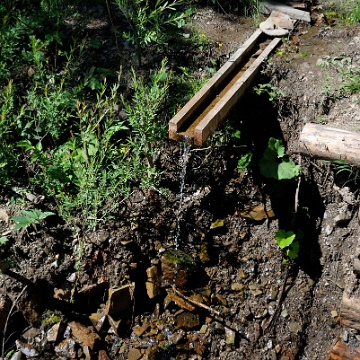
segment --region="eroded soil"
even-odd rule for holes
[[[315,64],[326,56],[350,59],[349,66],[359,65],[360,29],[299,24],[293,34],[265,66],[257,83],[271,83],[282,90],[286,95],[271,104],[267,95],[246,94],[229,116],[228,123],[241,132],[241,138],[221,143],[226,123],[204,149],[189,149],[181,212],[179,208],[179,192],[183,158],[179,143],[164,142],[156,164],[163,174],[162,187],[170,190],[165,196],[154,190],[135,191],[122,205],[112,221],[101,225],[95,233],[82,233],[80,228],[70,228],[55,216],[47,218],[45,226],[29,227],[12,238],[5,250],[16,264],[0,278],[2,293],[12,299],[1,306],[6,309],[12,302],[17,310],[9,318],[5,347],[7,353],[18,339],[18,348],[44,359],[64,358],[101,359],[328,359],[331,348],[339,338],[354,347],[360,347],[358,332],[340,326],[340,306],[345,287],[357,292],[357,280],[353,272],[354,253],[358,242],[358,190],[348,171],[346,178],[337,176],[329,162],[302,157],[297,154],[299,133],[307,122],[326,124],[357,132],[360,126],[359,97],[357,93],[330,100],[323,91],[326,85],[336,88],[341,76],[336,66],[320,67]],[[191,26],[212,41],[189,59],[192,73],[201,74],[210,63],[209,57],[216,59],[218,68],[256,29],[251,20],[234,17],[230,18],[205,7],[194,15]],[[300,178],[278,184],[262,177],[257,166],[244,170],[237,169],[237,160],[250,150],[256,159],[261,157],[270,136],[286,141],[288,155],[303,168]],[[175,248],[192,256],[190,278],[182,290],[164,267],[163,255]],[[283,254],[273,239],[278,229],[293,230],[302,235],[299,258],[288,266],[282,265]],[[11,190],[3,189],[0,206],[11,218],[16,210],[10,204]],[[191,310],[172,301],[179,294],[166,291],[174,288],[195,301]],[[120,306],[114,309],[109,301],[108,288],[124,287],[114,302]],[[56,210],[55,205],[45,202],[37,205],[44,209]],[[150,300],[146,281],[157,286],[148,285],[157,295]],[[176,54],[168,54],[170,61],[176,64]],[[256,215],[250,218],[246,214],[254,207]],[[0,320],[5,324],[7,311],[3,311]],[[270,209],[276,216],[267,219]],[[124,52],[132,50],[125,43]],[[91,330],[89,335],[81,325]]]

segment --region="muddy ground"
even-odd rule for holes
[[[330,125],[356,132],[360,129],[359,93],[347,94],[333,98],[323,91],[327,85],[336,92],[341,77],[336,62],[324,67],[317,66],[318,59],[346,59],[348,66],[359,65],[360,36],[358,27],[328,26],[325,22],[316,27],[301,23],[266,65],[256,83],[271,83],[286,94],[271,103],[266,94],[258,95],[251,91],[246,94],[216,134],[202,149],[193,148],[188,151],[181,210],[179,202],[183,158],[181,145],[170,141],[164,142],[156,163],[162,172],[162,187],[170,190],[164,195],[154,190],[136,191],[124,202],[113,220],[100,226],[96,233],[82,233],[80,228],[70,228],[55,216],[48,218],[43,226],[19,232],[7,247],[7,253],[14,261],[14,266],[0,277],[2,297],[0,322],[6,323],[5,354],[16,346],[29,356],[47,359],[62,358],[103,359],[328,359],[331,348],[339,340],[355,348],[360,346],[360,333],[340,325],[340,307],[344,289],[349,289],[356,295],[358,285],[353,270],[354,255],[359,236],[357,168],[336,175],[337,169],[329,162],[303,157],[298,154],[298,139],[303,126],[310,122]],[[189,30],[194,28],[210,40],[210,44],[190,53],[186,63],[194,74],[201,74],[209,63],[209,53],[219,66],[257,29],[253,21],[235,16],[229,17],[210,8],[203,8],[193,15]],[[244,153],[253,152],[255,161],[261,157],[270,136],[283,139],[287,146],[287,154],[302,167],[301,177],[278,184],[263,177],[256,165],[244,170],[237,169],[237,161]],[[302,234],[299,257],[288,265],[283,265],[284,254],[273,239],[278,229],[291,230]],[[173,270],[166,267],[165,254],[174,249],[191,256],[184,277],[189,276],[185,285],[172,278]],[[10,217],[15,215],[9,201],[14,194],[9,189],[2,189],[1,208]],[[232,138],[226,130],[229,124],[241,133],[241,139]],[[45,201],[38,206],[44,209],[57,210],[51,203]],[[260,220],[243,214],[254,207]],[[180,303],[176,289],[192,300]],[[169,61],[179,66],[176,54],[169,53]],[[264,207],[276,215],[271,218],[264,217]],[[13,359],[25,358],[20,352],[14,352]],[[124,53],[131,53],[131,46],[124,44]],[[6,319],[11,303],[15,311]]]

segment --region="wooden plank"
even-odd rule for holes
[[[360,134],[340,129],[322,125],[308,123],[304,127],[300,135],[299,142],[299,152],[305,155],[326,160],[343,160],[352,165],[360,166]]]
[[[341,305],[340,310],[340,324],[345,327],[348,327],[354,329],[360,330],[360,299],[354,296],[350,297],[346,291],[344,291]]]
[[[358,348],[353,348],[339,341],[333,347],[330,354],[330,360],[360,360],[360,349]]]
[[[194,133],[194,145],[202,145],[206,140],[210,134],[214,132],[221,121],[225,118],[245,92],[250,85],[260,69],[261,65],[263,61],[279,43],[282,40],[279,38],[275,38],[271,42],[243,74],[232,86],[221,99],[196,127]]]
[[[275,10],[288,15],[292,18],[310,23],[311,22],[311,18],[309,12],[304,11],[296,9],[293,8],[273,0],[265,0],[261,2],[261,6],[263,7],[265,11],[262,11],[266,14],[270,14],[272,10]]]
[[[178,135],[178,132],[181,126],[189,120],[204,104],[228,78],[228,77],[241,62],[243,62],[258,42],[259,38],[262,34],[261,30],[257,29],[252,35],[233,55],[218,71],[202,88],[202,89],[193,96],[188,102],[169,122],[169,138],[173,140],[181,140]]]

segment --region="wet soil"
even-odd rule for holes
[[[0,305],[0,323],[7,324],[5,353],[15,346],[30,357],[35,354],[38,358],[121,359],[328,359],[331,348],[339,339],[354,347],[360,347],[359,331],[340,326],[340,306],[345,288],[357,294],[358,282],[353,269],[354,255],[358,240],[358,188],[353,176],[355,169],[340,177],[329,162],[302,157],[297,153],[299,133],[307,122],[326,124],[357,132],[360,128],[359,93],[330,98],[324,92],[324,85],[337,87],[342,77],[335,65],[323,68],[315,64],[326,56],[350,58],[353,65],[358,65],[360,54],[359,28],[330,27],[325,24],[318,27],[299,24],[290,38],[265,65],[257,83],[272,83],[286,94],[272,103],[266,94],[258,95],[251,91],[245,95],[222,126],[204,148],[193,148],[188,151],[181,210],[179,207],[179,194],[183,157],[180,144],[169,141],[164,143],[155,164],[162,172],[162,187],[169,190],[165,195],[154,190],[136,191],[124,202],[112,220],[90,233],[83,233],[80,228],[71,228],[56,216],[49,217],[42,226],[30,227],[14,236],[4,249],[15,264],[0,279],[0,287],[5,299]],[[208,63],[208,53],[220,65],[257,29],[251,20],[227,16],[204,7],[193,16],[191,27],[210,39],[210,45],[188,55],[187,62],[194,74],[200,74]],[[270,136],[285,140],[288,155],[302,167],[301,176],[293,180],[277,182],[264,178],[256,165],[242,171],[237,168],[237,160],[248,151],[253,153],[254,163],[261,157]],[[273,238],[278,229],[291,230],[301,235],[299,258],[287,265],[283,265],[284,255]],[[174,248],[190,257],[185,273],[164,265],[164,255]],[[15,193],[3,188],[1,195],[1,208],[10,218],[17,211],[10,201]],[[241,133],[241,139],[232,138],[227,131],[229,124]],[[179,65],[175,53],[169,53],[169,62]],[[56,210],[53,204],[44,201],[39,207]],[[125,43],[123,55],[131,54],[131,47]],[[10,303],[16,309],[6,321]],[[148,53],[145,61],[155,61],[156,55]],[[189,277],[176,283],[173,271],[179,276]],[[2,220],[2,231],[6,231],[8,225]],[[255,210],[255,215],[247,216],[249,209]]]

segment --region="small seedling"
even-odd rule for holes
[[[245,170],[250,164],[252,160],[252,153],[248,153],[244,155],[238,160],[238,169],[243,170]]]
[[[10,219],[13,221],[17,223],[14,229],[15,231],[33,224],[39,224],[41,220],[42,220],[49,216],[54,215],[56,215],[52,212],[43,212],[40,210],[35,209],[31,210],[23,210],[19,212],[21,212],[21,216],[16,216]]]
[[[268,145],[264,152],[263,156],[259,163],[260,169],[261,174],[268,178],[273,178],[277,180],[291,179],[299,175],[301,170],[301,167],[295,164],[292,160],[285,157],[285,147],[282,141],[271,137],[269,140]]]
[[[269,83],[265,83],[267,84],[259,84],[253,88],[256,94],[259,95],[265,93],[269,95],[269,100],[272,101],[277,100],[283,97],[285,97],[285,93],[282,90],[275,86]]]
[[[296,234],[292,231],[278,230],[275,235],[275,239],[280,248],[285,250],[286,252],[287,257],[291,259],[295,259],[298,257],[299,251],[299,242],[296,238]]]

